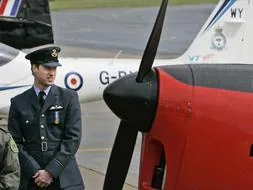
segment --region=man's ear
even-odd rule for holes
[[[35,71],[36,72],[39,68],[39,65],[33,64],[32,63],[31,68],[32,73],[33,75]]]
[[[31,71],[34,72],[36,66],[33,64],[31,66]]]

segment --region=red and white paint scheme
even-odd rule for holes
[[[158,98],[156,115],[150,131],[143,136],[142,156],[142,160],[140,168],[140,174],[139,189],[144,190],[153,190],[152,180],[157,166],[161,165],[161,156],[165,159],[165,168],[166,174],[163,181],[163,189],[168,190],[186,190],[190,189],[221,190],[227,189],[244,190],[249,190],[253,188],[252,174],[253,166],[253,133],[252,124],[253,90],[249,73],[253,73],[253,65],[244,65],[236,64],[231,66],[226,64],[217,66],[218,65],[187,65],[183,67],[174,66],[170,66],[158,68],[159,94]]]

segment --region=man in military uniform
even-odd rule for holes
[[[19,186],[20,178],[20,167],[18,157],[18,150],[16,145],[10,134],[5,131],[4,129],[0,128],[0,189],[9,190],[17,190]]]
[[[60,189],[79,190],[84,189],[82,178],[75,158],[75,153],[77,152],[81,138],[81,115],[80,106],[77,93],[75,91],[64,89],[54,85],[57,67],[61,66],[58,60],[59,47],[47,47],[33,52],[25,56],[30,60],[32,73],[34,77],[34,83],[33,87],[11,99],[11,105],[9,113],[9,118],[8,127],[19,149],[19,156],[21,168],[21,178],[20,189],[48,189],[55,190]]]

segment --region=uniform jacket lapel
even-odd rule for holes
[[[27,91],[28,95],[27,98],[28,96],[28,101],[30,102],[33,107],[35,107],[36,110],[39,110],[40,109],[40,105],[38,99],[38,98],[33,87],[31,88]]]

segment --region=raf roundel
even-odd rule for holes
[[[69,73],[65,76],[65,80],[64,80],[66,88],[77,91],[83,86],[83,79],[82,77],[79,73],[75,72],[71,72]]]

